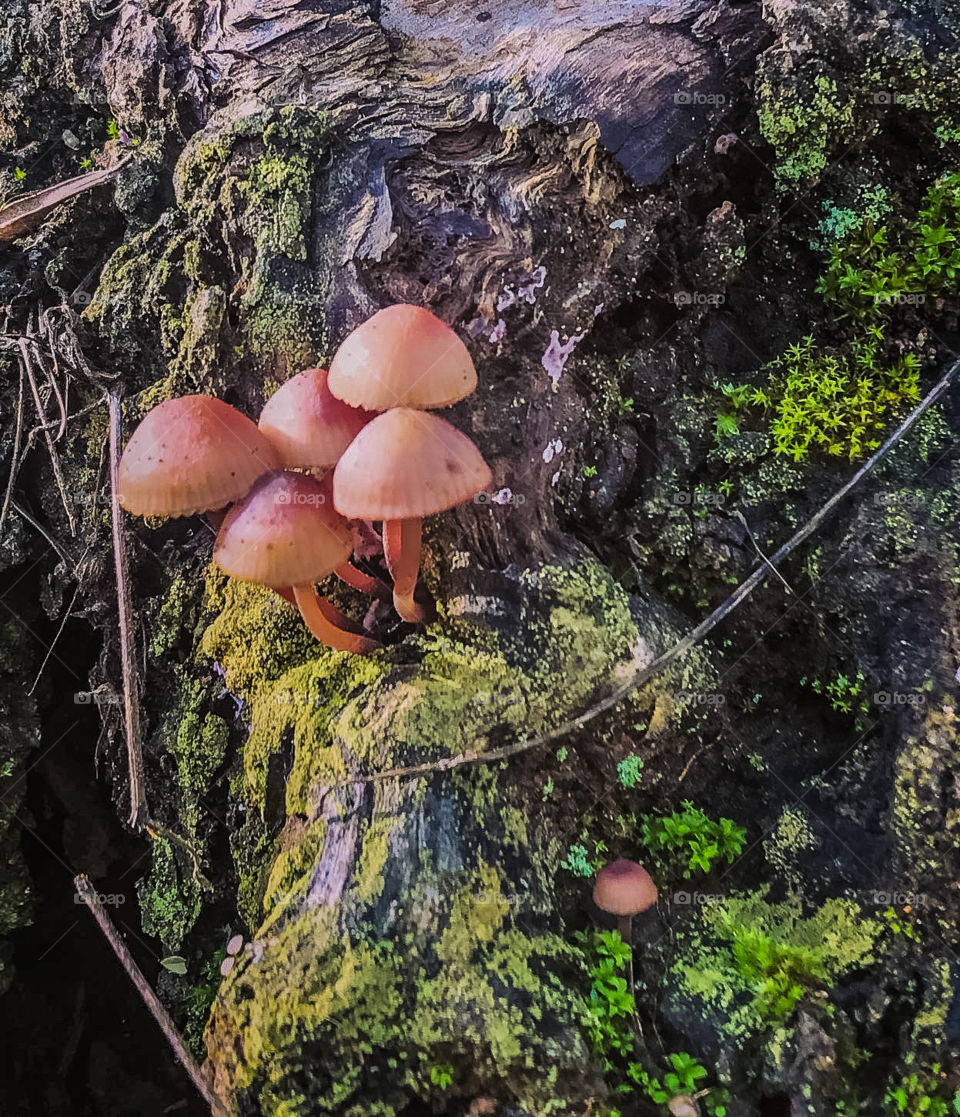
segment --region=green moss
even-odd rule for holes
[[[200,799],[210,788],[215,774],[226,759],[229,733],[227,723],[219,716],[210,712],[207,708],[211,699],[210,681],[191,678],[184,670],[178,672],[180,682],[179,691],[180,699],[168,741],[168,747],[176,760],[179,783],[184,799],[182,818],[185,829],[191,836],[195,835],[199,819]]]
[[[896,756],[894,773],[893,828],[901,858],[909,866],[912,879],[942,882],[941,887],[948,887],[947,868],[951,863],[957,829],[960,825],[960,811],[944,800],[941,779],[942,773],[956,767],[959,749],[955,717],[952,710],[927,709],[917,732],[905,738]],[[953,922],[950,918],[944,925],[941,932],[946,933]],[[936,919],[936,911],[930,911],[926,918]]]
[[[156,838],[151,848],[152,862],[149,874],[137,882],[137,894],[141,909],[143,930],[148,935],[158,937],[167,951],[176,952],[199,915],[201,904],[201,888],[191,872],[179,864],[173,845],[166,838]]]
[[[288,824],[280,838],[280,848],[274,859],[266,884],[261,907],[271,911],[281,911],[295,894],[304,887],[306,875],[310,872],[323,848],[327,832],[326,820],[320,819],[309,823],[298,822],[292,826]],[[382,862],[373,869],[378,874],[383,867]],[[375,894],[375,888],[369,888],[370,895]],[[384,846],[384,860],[387,851]],[[261,905],[258,897],[258,910]],[[362,871],[359,876],[364,879]]]
[[[853,141],[864,144],[890,123],[941,135],[946,141],[958,125],[956,109],[960,84],[952,51],[925,52],[921,44],[900,26],[891,27],[878,50],[871,34],[865,35],[866,45],[847,27],[828,26],[839,9],[825,5],[771,9],[770,16],[785,38],[794,43],[810,39],[804,49],[774,49],[763,52],[758,61],[756,92],[759,130],[775,151],[777,183],[785,189],[816,180]],[[803,27],[788,25],[796,19]]]
[[[785,806],[775,827],[764,839],[763,846],[765,859],[779,880],[783,881],[791,888],[799,890],[804,880],[802,863],[821,843],[810,826],[806,813],[801,810]]]
[[[782,69],[782,55],[778,52],[769,52],[759,57],[757,86],[758,116],[761,133],[774,150],[777,162],[776,168],[782,184],[794,184],[813,178],[822,172],[834,147],[853,137],[857,119],[854,99],[849,91],[841,89],[833,78],[822,74],[816,75],[808,87],[802,88],[793,78],[793,71]]]
[[[247,792],[254,804],[263,808],[269,757],[292,739],[295,757],[287,782],[287,813],[308,813],[311,792],[361,765],[373,770],[398,763],[390,741],[404,742],[403,763],[437,756],[438,745],[447,755],[482,747],[490,728],[507,725],[532,735],[546,728],[559,714],[553,688],[562,679],[565,708],[576,708],[619,659],[625,671],[637,633],[624,595],[601,567],[586,563],[575,571],[556,566],[522,578],[552,602],[538,631],[516,642],[468,623],[457,600],[438,602],[442,620],[408,643],[420,651],[418,668],[403,682],[387,681],[391,666],[385,654],[360,658],[321,649],[306,633],[295,611],[268,590],[210,575],[209,598],[223,610],[202,636],[201,653],[223,665],[227,686],[249,706],[250,734],[243,757]],[[543,656],[531,656],[530,647],[543,648]]]
[[[327,295],[307,257],[315,179],[329,143],[329,129],[323,114],[290,107],[263,111],[193,136],[181,155],[173,176],[178,205],[158,225],[126,242],[105,265],[98,289],[84,316],[95,322],[118,356],[133,366],[129,383],[142,389],[140,398],[131,401],[130,416],[138,416],[163,398],[200,390],[221,395],[237,381],[236,369],[256,370],[260,379],[284,377],[316,359],[327,343],[324,326]]]
[[[248,195],[253,212],[251,223],[257,244],[294,259],[306,260],[307,256],[305,237],[309,213],[312,172],[306,155],[302,153],[287,154],[284,158],[275,149],[255,162],[242,188]]]
[[[380,896],[384,885],[383,872],[389,856],[389,839],[395,828],[395,822],[389,818],[374,818],[364,831],[354,887],[358,898],[364,904]]]
[[[503,885],[495,871],[482,864],[450,899],[448,921],[437,939],[435,964],[412,974],[406,971],[407,959],[389,943],[340,936],[332,909],[320,908],[301,913],[272,934],[266,954],[258,964],[237,966],[221,991],[207,1046],[216,1051],[221,1027],[228,1036],[238,1013],[243,1018],[244,1062],[232,1068],[231,1089],[239,1096],[255,1096],[265,1116],[293,1113],[307,1096],[315,1112],[394,1115],[414,1096],[428,1097],[435,1089],[429,1081],[429,1066],[452,1059],[453,1081],[510,1073],[510,1088],[530,1112],[548,1114],[563,1107],[553,1096],[558,1070],[543,1058],[551,1043],[540,1034],[552,1018],[577,1019],[584,1013],[584,1002],[547,971],[550,966],[574,961],[574,953],[552,935],[531,936],[510,926],[507,904],[499,900]],[[291,1084],[288,1060],[293,1051],[317,1053],[304,1064],[298,1087]],[[353,1100],[362,1093],[363,1109]],[[532,997],[534,1008],[523,1007]],[[231,1060],[218,1058],[220,1067]]]
[[[438,621],[397,648],[364,658],[328,651],[297,633],[297,615],[275,596],[210,575],[206,598],[220,610],[203,635],[200,650],[223,666],[227,687],[241,699],[250,730],[238,794],[246,804],[250,840],[241,872],[245,901],[262,897],[263,961],[234,969],[214,1009],[207,1045],[226,1091],[258,1098],[265,1114],[296,1112],[303,1092],[321,1112],[352,1113],[352,1094],[363,1082],[365,1112],[395,1114],[413,1099],[434,1096],[430,1065],[454,1066],[452,1090],[460,1089],[476,1068],[537,1114],[554,1111],[557,1075],[572,1074],[581,1082],[588,1057],[579,1027],[584,1005],[560,975],[580,958],[558,936],[539,930],[527,891],[493,866],[491,856],[524,859],[538,839],[489,768],[462,768],[443,778],[452,827],[458,814],[470,815],[491,850],[439,850],[437,866],[422,858],[411,866],[408,814],[390,811],[391,789],[370,816],[344,811],[329,788],[341,776],[432,760],[487,746],[495,730],[526,736],[553,726],[621,678],[644,650],[626,597],[602,567],[588,559],[575,566],[549,566],[519,575],[518,610],[493,626],[471,595],[458,595],[438,566],[428,575],[438,595]],[[253,823],[268,809],[271,759],[282,752],[286,760],[285,825],[274,841]],[[327,908],[323,883],[345,867],[344,905]],[[674,635],[662,615],[652,612],[641,623],[649,639],[666,642]],[[376,935],[387,895],[393,950]],[[241,1058],[221,1038],[239,1030],[246,1036]],[[544,841],[533,875],[558,854]],[[403,792],[410,810],[427,785]],[[350,931],[339,923],[340,910],[349,911]],[[370,1097],[371,1059],[379,1085]],[[309,1066],[308,1083],[295,1068]]]
[[[819,990],[827,992],[837,979],[850,970],[870,965],[883,926],[876,920],[862,917],[856,904],[845,899],[831,898],[809,916],[803,916],[800,898],[796,896],[780,904],[767,903],[764,891],[748,896],[735,896],[705,906],[681,934],[681,955],[670,971],[681,999],[690,998],[698,1011],[721,1023],[723,1033],[740,1043],[757,1036],[768,1036],[771,1026],[785,1021],[795,1003]]]

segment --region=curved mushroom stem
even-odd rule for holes
[[[321,599],[312,585],[296,585],[292,587],[296,604],[306,625],[310,631],[319,641],[336,650],[346,651],[358,654],[366,654],[380,648],[380,644],[366,637],[346,631],[330,620],[324,607],[333,608]]]
[[[335,575],[346,584],[359,591],[376,597],[387,602],[391,599],[391,588],[379,579],[361,571],[348,560],[334,570]]]
[[[362,633],[362,627],[350,617],[341,611],[329,601],[317,594],[319,608],[329,623],[348,632]],[[297,608],[297,604],[292,587],[275,588],[276,593],[290,604]]]
[[[393,591],[394,606],[401,618],[412,623],[423,621],[423,609],[413,601],[419,570],[421,539],[421,518],[385,521],[383,533],[385,560],[394,582]]]

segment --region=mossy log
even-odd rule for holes
[[[761,359],[732,329],[766,352],[801,329],[800,310],[782,327],[778,295],[799,285],[773,247],[729,318],[716,313],[748,255],[777,225],[777,191],[820,174],[857,125],[867,137],[882,135],[884,101],[858,102],[911,76],[931,104],[949,93],[957,69],[903,31],[873,52],[871,5],[730,4],[705,1],[486,4],[481,10],[437,2],[262,4],[247,0],[107,8],[47,0],[26,20],[27,0],[0,0],[1,140],[29,167],[104,106],[102,164],[134,149],[114,186],[73,201],[7,250],[0,266],[3,443],[10,457],[19,412],[16,331],[49,343],[51,376],[68,370],[74,410],[51,461],[17,482],[34,517],[9,516],[2,541],[6,565],[44,562],[47,612],[56,613],[66,574],[76,580],[85,615],[106,637],[91,689],[111,696],[120,685],[104,490],[105,380],[122,390],[127,430],[157,401],[194,390],[219,395],[255,416],[271,390],[301,368],[326,362],[347,332],[380,306],[401,300],[430,306],[467,340],[481,375],[478,393],[449,412],[494,468],[491,493],[426,525],[423,578],[437,614],[419,630],[374,614],[385,650],[365,659],[322,650],[276,594],[227,580],[210,565],[211,533],[200,521],[129,525],[149,799],[161,836],[139,890],[145,930],[177,952],[210,897],[244,920],[249,939],[218,991],[205,1030],[207,1068],[220,1096],[240,1117],[443,1113],[607,1113],[606,1083],[584,1040],[583,954],[572,949],[558,901],[558,865],[590,804],[550,801],[538,751],[509,763],[445,766],[451,758],[537,736],[579,713],[670,643],[757,560],[741,522],[689,506],[700,468],[735,463],[757,538],[784,536],[834,484],[737,443],[716,449],[703,392]],[[762,726],[730,712],[732,743],[701,782],[769,824],[768,863],[797,871],[786,782],[765,777],[789,740],[797,743],[797,781],[821,777],[802,720],[776,710]],[[747,1114],[768,1086],[830,1113],[818,1093],[834,1064],[784,1073],[763,1032],[725,1028],[722,1011],[668,989],[657,1005],[682,1045],[700,1035]],[[702,649],[591,731],[563,740],[613,770],[623,722],[650,744],[671,716],[676,689],[710,691],[716,649]],[[754,646],[771,619],[759,605],[737,651],[751,717],[768,664]],[[125,762],[115,703],[105,702],[104,772],[125,815]],[[914,813],[914,787],[926,779],[926,750],[902,749],[895,814]],[[683,586],[690,615],[683,620],[653,594],[634,561]],[[694,943],[657,976],[698,973],[699,938],[665,937],[658,950]],[[688,759],[676,741],[673,791],[717,736],[698,711],[705,744]],[[939,765],[953,756],[956,732],[932,719],[926,727]],[[922,994],[942,1018],[950,994],[941,964]],[[805,934],[854,909],[845,902],[793,923]],[[864,660],[887,638],[852,623],[850,639]],[[771,145],[779,170],[762,181],[750,142]],[[370,603],[342,587],[324,586],[359,621]],[[933,855],[899,819],[901,858]],[[849,969],[867,957],[880,923],[861,926]],[[857,62],[863,89],[845,91],[840,70]],[[802,1017],[814,1050],[828,1021]],[[809,658],[826,657],[803,631],[793,639]],[[56,544],[54,558],[30,532],[35,520]],[[435,772],[383,778],[386,772],[425,764]],[[738,1006],[750,990],[727,983],[723,994]]]
[[[476,440],[495,471],[492,493],[431,526],[423,573],[439,614],[423,633],[386,632],[394,647],[365,661],[325,652],[306,639],[288,608],[267,592],[226,584],[213,573],[184,626],[182,580],[174,579],[153,619],[157,679],[175,648],[187,656],[155,711],[176,754],[183,801],[176,827],[196,837],[198,795],[224,756],[226,727],[219,715],[198,712],[193,664],[216,664],[249,729],[231,808],[244,814],[230,840],[240,869],[239,904],[254,935],[217,996],[206,1034],[208,1061],[218,1092],[238,1114],[399,1113],[414,1099],[441,1095],[432,1067],[450,1067],[447,1096],[500,1100],[531,1114],[587,1107],[602,1091],[582,1036],[583,1007],[555,905],[555,872],[571,826],[546,817],[505,766],[441,770],[445,758],[538,733],[577,713],[677,635],[677,623],[653,600],[629,599],[601,564],[558,525],[555,492],[561,472],[581,469],[581,444],[605,438],[584,404],[611,389],[564,370],[569,354],[627,297],[654,259],[664,202],[643,192],[681,153],[703,149],[723,98],[713,94],[728,51],[751,52],[763,33],[754,8],[726,11],[718,21],[705,4],[460,9],[443,4],[320,10],[221,3],[202,20],[182,6],[154,15],[124,7],[99,49],[106,98],[141,150],[116,195],[134,228],[106,263],[84,315],[123,370],[128,423],[169,394],[199,390],[220,394],[255,414],[269,390],[298,368],[325,361],[346,332],[384,302],[426,303],[469,338],[480,371],[481,389],[451,417]],[[200,908],[193,880],[178,905],[170,901],[171,847],[158,844],[153,883],[142,890],[147,926],[175,948]],[[187,130],[163,213],[135,228],[138,206],[156,196],[164,162]],[[436,776],[364,781],[385,769],[436,762]],[[638,447],[628,442],[613,485],[627,485],[638,468]],[[200,567],[209,545],[198,536],[179,560]],[[149,577],[150,555],[137,560],[134,579]]]

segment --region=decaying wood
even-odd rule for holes
[[[178,204],[156,231],[158,242],[208,195],[214,206],[223,182],[191,178],[190,169],[241,124],[276,119],[289,110],[324,113],[329,149],[318,169],[303,260],[281,261],[289,299],[315,289],[330,345],[385,301],[428,304],[471,339],[481,371],[481,390],[458,410],[457,422],[481,443],[499,490],[519,494],[514,506],[471,507],[444,518],[442,547],[459,560],[442,574],[444,607],[468,648],[489,637],[555,674],[512,701],[527,703],[527,724],[546,725],[578,712],[570,696],[620,684],[679,635],[664,610],[651,604],[643,624],[582,665],[573,616],[569,632],[555,580],[596,570],[592,558],[557,526],[554,454],[590,435],[579,383],[564,365],[604,309],[634,297],[631,277],[655,260],[660,199],[641,207],[642,192],[685,150],[703,144],[714,110],[690,107],[689,90],[711,89],[729,78],[728,47],[748,57],[765,32],[754,4],[733,10],[721,30],[699,23],[703,11],[654,3],[491,3],[488,17],[445,3],[410,2],[336,9],[223,0],[202,17],[189,4],[170,9],[161,31],[156,16],[125,5],[99,59],[108,97],[133,129],[186,93],[203,128],[186,143],[174,181]],[[475,730],[480,755],[502,738],[503,718],[494,694],[481,705],[457,680],[450,685],[451,725],[427,743],[416,740],[414,706],[428,719],[446,693],[412,647],[373,691],[350,698],[368,756],[354,758],[347,716],[330,729],[347,771],[339,785],[319,774],[280,825],[276,849],[291,854],[310,833],[325,836],[293,888],[264,902],[263,923],[226,979],[211,1018],[206,1044],[217,1093],[234,1113],[253,1114],[266,1075],[279,1096],[307,1093],[307,1111],[320,1113],[351,1071],[336,1037],[353,1026],[349,986],[333,1020],[311,1022],[302,995],[324,1002],[328,967],[387,942],[405,943],[393,1019],[422,1019],[429,1011],[416,975],[442,968],[438,952],[453,952],[457,921],[486,878],[524,890],[523,911],[496,902],[491,917],[503,935],[540,936],[542,955],[529,964],[546,991],[564,948],[556,933],[553,874],[557,836],[530,811],[523,842],[502,797],[481,795],[479,768],[423,788],[417,781],[364,783],[371,768],[446,768],[452,742]],[[540,1091],[519,1057],[502,1056],[484,1035],[487,995],[526,1023],[533,1062],[551,1062],[559,1096],[587,1106],[596,1086],[578,1024],[503,973],[487,972],[482,948],[466,979],[441,997],[451,1054],[477,1094],[536,1105]],[[228,308],[218,329],[243,327],[245,286],[250,280],[250,231],[235,214],[213,210],[220,242],[208,247],[223,269],[215,283]],[[360,1106],[402,1103],[404,1072],[371,1076]],[[226,146],[224,179],[244,176],[257,153],[257,138]],[[320,742],[297,739],[293,765],[307,768]],[[387,859],[378,885],[363,875],[380,842]],[[193,276],[194,314],[212,291]],[[90,310],[108,330],[112,310],[95,302]],[[608,235],[625,211],[631,215],[627,233]],[[394,975],[387,955],[368,964]],[[591,640],[612,628],[590,625]],[[174,253],[164,271],[181,268]]]
[[[250,737],[236,768],[265,763],[266,804],[231,788],[231,838],[240,843],[251,938],[222,984],[207,1028],[208,1069],[225,1110],[250,1117],[268,1104],[304,1114],[410,1111],[419,1064],[386,1064],[425,1017],[437,1030],[422,1046],[457,1064],[459,1093],[533,1115],[553,1104],[529,1070],[550,1063],[554,1096],[574,1111],[590,1112],[601,1095],[575,1012],[563,1004],[564,942],[558,928],[555,867],[568,834],[508,772],[482,767],[575,735],[690,653],[727,617],[828,517],[942,392],[958,369],[955,365],[877,454],[718,608],[682,638],[677,616],[650,595],[627,596],[557,515],[557,481],[563,464],[596,434],[586,402],[599,394],[588,363],[568,359],[596,344],[596,323],[640,313],[636,279],[663,269],[659,225],[672,204],[669,192],[646,189],[679,161],[710,149],[722,114],[709,99],[694,106],[691,91],[734,93],[738,71],[767,35],[758,5],[693,0],[488,3],[481,12],[434,0],[355,5],[220,0],[208,6],[119,7],[96,60],[117,118],[146,134],[161,121],[177,167],[152,196],[157,211],[111,261],[86,315],[104,347],[150,336],[155,384],[135,357],[124,373],[132,420],[141,387],[151,393],[168,373],[176,389],[229,393],[254,416],[265,386],[289,374],[284,344],[306,317],[323,318],[311,360],[326,358],[350,328],[382,304],[400,300],[428,304],[467,337],[481,371],[479,392],[454,413],[491,461],[497,500],[459,510],[430,525],[443,625],[389,646],[374,683],[338,663],[312,676],[310,659],[295,666],[313,689],[295,698],[330,703],[321,724],[300,711],[249,747],[277,704],[276,649],[267,645],[255,687],[230,662],[262,633],[213,621],[175,667],[217,664],[243,712],[233,729]],[[132,826],[148,823],[146,781],[158,816],[149,829],[185,853],[191,879],[213,892],[229,871],[217,864],[203,877],[192,835],[180,840],[158,760],[182,696],[144,697],[159,745],[146,733],[148,777],[144,774],[134,633],[137,552],[125,553],[116,489],[120,389],[110,395],[111,520],[118,596]],[[288,155],[302,155],[310,174],[297,243],[267,250],[257,237],[264,215],[250,213],[250,167],[266,164],[282,179]],[[244,328],[258,308],[245,299],[265,273],[288,316],[255,355]],[[26,229],[65,197],[38,193],[30,213],[0,211],[7,230]],[[276,135],[300,112],[324,135],[312,149]],[[521,965],[496,967],[499,940],[537,947]],[[141,300],[127,320],[114,299],[118,289]],[[171,528],[168,555],[197,545]],[[654,345],[661,330],[653,313],[645,322]],[[373,1059],[377,1072],[358,1078],[357,1066]],[[504,1028],[492,1038],[484,1030],[489,1016]]]
[[[837,507],[880,463],[914,426],[923,415],[947,390],[960,368],[960,360],[951,365],[941,378],[868,460],[825,502],[823,506],[768,558],[723,602],[680,640],[643,667],[601,700],[549,732],[496,749],[472,751],[426,764],[365,774],[355,773],[342,784],[353,784],[362,779],[366,782],[424,776],[457,768],[467,764],[499,762],[561,740],[586,727],[590,722],[619,705],[630,694],[643,686],[696,646],[758,588],[770,573],[778,574],[778,567],[799,545],[812,536]]]

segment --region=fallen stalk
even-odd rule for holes
[[[46,188],[26,194],[7,204],[0,207],[0,242],[14,240],[36,226],[53,210],[68,200],[88,190],[113,180],[132,155],[128,154],[113,167],[91,171]]]
[[[434,762],[344,778],[329,785],[328,791],[345,785],[424,775],[456,768],[467,764],[497,762],[545,745],[583,727],[595,718],[615,707],[629,694],[651,680],[675,660],[687,653],[749,596],[772,572],[778,576],[777,566],[816,530],[841,502],[879,463],[908,432],[928,408],[943,394],[960,368],[959,360],[952,365],[938,382],[867,462],[792,536],[769,558],[761,557],[763,561],[733,594],[679,641],[634,674],[606,697],[576,717],[539,736],[491,750],[472,750]]]
[[[113,925],[93,886],[85,874],[79,874],[74,881],[75,888],[93,915],[97,923],[140,996],[166,1038],[177,1059],[183,1066],[198,1092],[209,1106],[213,1117],[230,1117],[229,1112],[215,1094],[177,1029],[174,1022],[137,965],[125,943]]]
[[[147,822],[149,813],[146,797],[139,716],[139,690],[133,648],[132,608],[126,566],[126,551],[123,533],[122,515],[119,503],[119,486],[118,475],[120,435],[120,410],[118,397],[112,392],[108,392],[110,477],[111,493],[111,519],[116,578],[126,741],[128,760],[130,791],[130,826],[138,830]]]

